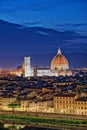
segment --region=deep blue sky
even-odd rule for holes
[[[31,26],[41,26],[54,28],[59,29],[74,29],[78,30],[82,32],[86,32],[87,34],[87,0],[0,0],[0,18],[14,23],[18,23],[25,24]]]
[[[41,27],[50,28],[54,29],[58,31],[73,31],[82,35],[87,36],[87,0],[0,0],[0,19],[2,19],[11,23],[15,23],[24,25],[30,27]],[[28,49],[31,54],[40,53],[51,53],[51,49],[52,51],[52,53],[56,51],[58,47],[57,45],[58,44],[52,45],[53,43],[54,42],[50,43],[50,48],[49,50],[49,45],[46,44],[44,48],[44,41],[41,45],[41,43],[37,43],[37,45],[31,45],[33,46],[26,44],[29,43],[25,41],[25,43],[27,46],[27,48],[22,47],[22,44],[20,48],[20,42],[19,45],[15,43],[15,46],[9,44],[10,47],[9,48],[7,42],[9,43],[10,41],[2,42],[4,43],[3,46],[2,46],[0,42],[1,50],[0,49],[1,55],[25,55],[27,53],[28,55]],[[65,53],[68,52],[73,52],[75,49],[75,52],[82,52],[87,51],[87,46],[86,48],[87,42],[87,38],[85,39],[75,39],[74,42],[72,41],[69,42],[69,38],[65,48],[65,41],[62,43],[62,48]],[[13,54],[16,49],[17,53],[15,54]],[[68,46],[68,44],[72,45],[73,46]],[[5,54],[4,54],[4,50],[7,53]],[[6,48],[3,47],[5,43],[5,45]],[[37,48],[35,49],[31,49],[35,47]],[[21,49],[20,51],[17,50]],[[75,44],[77,43],[79,43],[79,44]],[[84,44],[81,43],[83,42]],[[59,43],[58,45],[60,45],[61,46]],[[64,48],[63,46],[64,43]]]

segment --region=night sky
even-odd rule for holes
[[[41,54],[56,53],[59,46],[61,48],[64,53],[87,53],[87,0],[0,0],[0,56],[21,56],[33,54]]]
[[[70,29],[71,26],[75,27],[81,31],[81,30],[85,32],[86,30],[85,29],[87,26],[87,0],[0,0],[0,18],[14,23],[18,23],[27,25],[32,26],[41,26],[53,28],[59,29],[58,28],[57,26],[70,26],[66,29]],[[78,27],[79,25],[80,29]]]

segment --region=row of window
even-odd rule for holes
[[[85,115],[87,115],[87,112],[78,112],[78,114]]]
[[[70,97],[56,97],[57,100],[63,99],[70,100],[74,100],[74,98]]]
[[[77,102],[74,104],[82,104],[87,105],[87,102]]]
[[[87,109],[87,107],[75,107],[75,109]]]
[[[72,101],[56,101],[55,104],[68,104],[66,103],[70,104],[74,104],[74,102]]]

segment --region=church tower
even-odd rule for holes
[[[30,77],[31,76],[30,71],[30,57],[24,57],[24,77]]]

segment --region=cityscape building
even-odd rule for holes
[[[27,77],[31,76],[31,71],[30,68],[31,70],[30,63],[30,57],[24,57],[24,76]]]
[[[65,75],[70,76],[72,75],[71,69],[70,71],[69,67],[69,63],[67,59],[63,54],[62,56],[62,53],[59,47],[57,55],[53,57],[52,61],[51,62],[51,66],[48,68],[37,68],[37,76],[45,76],[43,75],[48,76],[62,76],[60,75],[65,76],[67,76]]]
[[[17,66],[19,67],[15,70],[11,70],[11,74],[19,76],[29,77],[33,77],[34,75],[34,77],[39,76],[58,76],[56,77],[61,76],[71,76],[72,74],[71,70],[69,68],[69,61],[67,59],[62,53],[59,47],[57,54],[55,54],[57,55],[53,57],[51,62],[50,67],[38,67],[36,64],[32,69],[31,65],[30,58],[29,56],[25,57],[24,56],[24,61],[22,65],[21,66]]]
[[[68,75],[72,75],[72,73],[69,69],[69,63],[67,59],[63,54],[62,56],[62,53],[60,49],[59,47],[57,55],[53,57],[53,58],[51,62],[51,72],[55,75],[53,76],[57,76],[64,75],[62,76]]]

